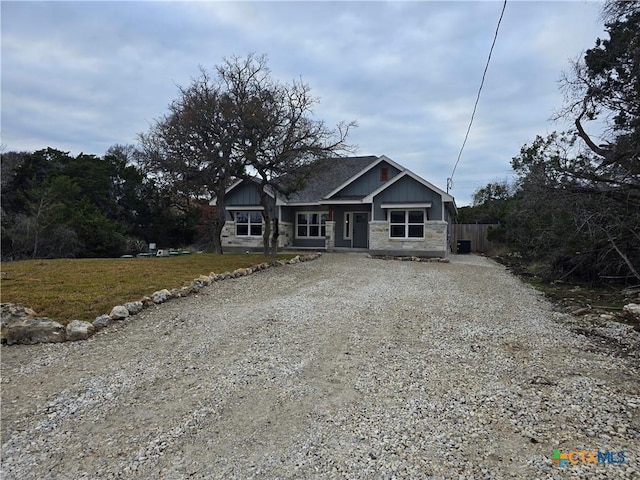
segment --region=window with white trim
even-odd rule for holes
[[[235,213],[235,220],[236,236],[262,236],[262,226],[263,224],[262,213],[258,211],[239,211]]]
[[[298,212],[296,216],[296,236],[299,238],[324,238],[326,235],[326,222],[329,217],[328,212]]]
[[[425,210],[391,210],[389,213],[389,230],[391,238],[424,238]]]

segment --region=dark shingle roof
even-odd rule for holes
[[[379,159],[377,156],[361,156],[357,157],[336,157],[317,160],[312,166],[311,171],[302,190],[290,195],[287,200],[296,203],[316,202],[322,199],[329,193],[363,170],[371,164]]]

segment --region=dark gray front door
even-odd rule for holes
[[[369,213],[359,213],[355,212],[354,215],[353,236],[353,240],[352,244],[353,248],[368,248],[368,225]]]

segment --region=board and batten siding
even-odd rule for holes
[[[374,200],[374,220],[385,220],[385,213],[380,204],[389,203],[399,203],[404,202],[408,203],[427,202],[431,202],[431,207],[427,210],[428,220],[443,220],[442,215],[442,199],[440,194],[421,184],[409,176],[405,176],[389,187],[377,195]]]
[[[354,196],[365,196],[374,191],[396,176],[401,173],[397,168],[384,161],[383,161],[335,194],[335,198]],[[388,176],[386,181],[381,181],[381,168],[387,168]]]
[[[234,207],[234,210],[242,210],[236,207],[244,206],[251,207],[261,206],[260,197],[255,186],[245,181],[229,192],[227,194],[225,198],[226,207],[227,209],[226,218],[229,222],[233,219],[229,211],[228,212],[229,207]],[[275,214],[275,200],[272,199],[270,211],[273,217]]]

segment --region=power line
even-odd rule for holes
[[[507,0],[505,0],[503,4],[501,13],[498,21],[493,40],[484,70],[471,117],[467,131],[451,175],[447,180],[447,194],[451,186],[452,189],[452,180],[468,138],[475,115],[486,76],[494,47],[496,42],[501,22],[506,8]]]

